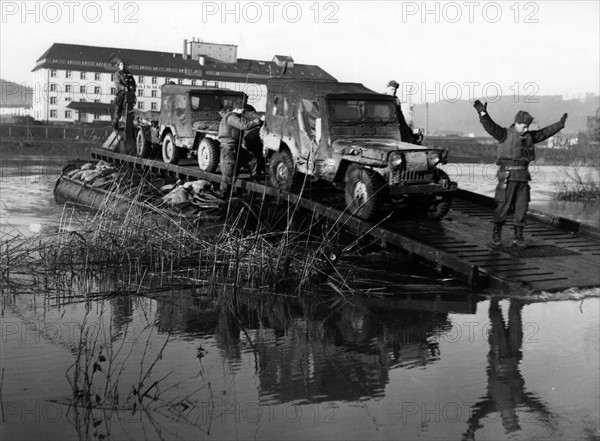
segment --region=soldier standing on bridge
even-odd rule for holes
[[[480,117],[480,121],[485,130],[499,142],[497,153],[496,163],[499,167],[497,176],[498,180],[495,196],[497,206],[494,214],[493,223],[492,246],[502,246],[501,231],[510,209],[514,206],[514,238],[513,243],[518,246],[526,246],[523,236],[523,229],[526,223],[526,218],[530,196],[529,182],[531,178],[528,168],[529,163],[535,159],[535,144],[543,141],[552,136],[564,128],[567,117],[566,112],[559,121],[540,130],[528,131],[529,126],[533,120],[532,116],[524,111],[520,111],[516,114],[514,123],[508,128],[501,127],[495,123],[487,112],[487,103],[483,104],[479,100],[475,100],[474,106]]]
[[[256,158],[248,150],[241,148],[243,136],[242,131],[250,130],[261,125],[261,121],[256,114],[253,106],[246,104],[242,107],[225,113],[220,123],[218,133],[218,138],[220,142],[221,154],[221,180],[219,196],[223,197],[227,197],[230,191],[235,173],[238,165],[246,165],[250,170],[253,178],[256,172]]]
[[[113,127],[118,130],[118,124],[124,107],[126,103],[130,104],[132,106],[136,101],[136,83],[134,77],[126,68],[125,61],[121,59],[118,64],[118,69],[114,75],[114,82],[116,90],[115,107],[113,118]],[[129,107],[128,111],[131,110]]]
[[[394,80],[390,80],[387,85],[386,94],[396,97],[395,104],[396,109],[399,119],[399,125],[401,137],[401,141],[416,144],[420,144],[420,140],[421,136],[414,134],[412,129],[407,123],[402,111],[401,106],[400,100],[397,96],[397,91],[399,84]]]

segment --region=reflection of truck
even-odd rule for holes
[[[261,130],[261,137],[270,159],[269,171],[272,184],[285,190],[296,190],[301,186],[304,177],[325,180],[344,187],[346,203],[350,212],[365,219],[372,219],[384,204],[411,204],[420,208],[429,219],[438,219],[444,216],[450,208],[451,196],[456,190],[456,184],[451,182],[447,174],[436,166],[446,162],[448,150],[427,148],[401,141],[394,97],[373,92],[360,84],[288,79],[269,79],[267,85],[267,104],[265,124]]]
[[[147,112],[137,118],[136,143],[138,156],[148,157],[154,148],[162,147],[162,156],[165,163],[176,164],[185,156],[197,155],[200,169],[209,172],[214,172],[217,168],[219,161],[219,144],[217,138],[218,127],[222,116],[221,112],[242,106],[245,102],[247,97],[244,93],[226,89],[176,85],[169,85],[161,86],[161,107],[160,112]]]

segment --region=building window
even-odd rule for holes
[[[137,96],[141,96],[140,97],[144,95],[143,91],[144,93],[143,89],[138,89],[137,92]]]
[[[57,77],[57,71],[55,69],[51,69],[53,70],[50,70],[50,76],[53,77]]]
[[[114,74],[111,74],[111,78],[110,76],[111,79],[109,80],[114,82]]]
[[[158,107],[156,102],[152,102],[151,105],[151,110],[158,110]]]
[[[183,85],[183,79],[178,79],[178,85]]]
[[[50,97],[50,104],[52,105],[56,105],[57,101],[57,97]]]
[[[55,92],[57,89],[57,84],[55,83],[51,83],[50,86],[50,90],[51,92]]]
[[[157,97],[157,89],[156,91],[155,89],[151,91],[151,97],[155,97],[153,98]]]
[[[191,80],[191,85],[194,86],[196,86],[196,80],[194,79]]]
[[[65,118],[72,118],[72,111],[70,110],[65,110]]]
[[[99,120],[100,119],[100,115],[98,114],[94,114],[94,118],[95,120]]]
[[[56,109],[52,109],[51,111],[50,109],[50,117],[52,118],[56,118],[57,116],[57,111]]]
[[[65,92],[70,93],[68,92],[72,92],[72,85],[68,84],[66,85],[65,86]]]
[[[85,80],[86,78],[86,72],[80,72],[80,79]]]
[[[137,103],[137,107],[139,110],[143,110],[144,108],[144,102],[140,101]]]
[[[71,102],[72,100],[72,98],[70,97],[65,97],[64,101],[67,102]]]
[[[94,89],[94,93],[97,94],[101,94],[101,90],[100,86],[95,86]]]
[[[157,77],[152,77],[151,82],[154,85],[158,84],[157,83]]]
[[[68,70],[66,71],[65,72],[65,77],[68,78],[72,78],[72,71]]]
[[[85,94],[86,92],[86,86],[80,86],[80,93]]]
[[[169,78],[165,78],[165,84],[169,84],[171,81],[171,79]]]
[[[80,98],[79,102],[86,102],[88,101],[84,98]]]
[[[139,76],[138,79],[138,84],[144,84],[144,76]]]
[[[101,79],[101,73],[95,73],[95,79],[96,81],[100,81]]]

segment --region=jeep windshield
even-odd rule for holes
[[[333,99],[327,101],[329,117],[331,122],[351,124],[356,123],[392,123],[397,121],[397,117],[395,107],[392,101],[342,99]]]
[[[213,111],[220,111],[224,108],[229,110],[243,106],[244,97],[240,95],[212,94],[190,94],[190,104],[192,112]]]

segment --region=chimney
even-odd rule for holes
[[[188,41],[189,40],[185,39],[183,41],[183,58],[184,60],[188,58],[187,48],[188,46]]]

